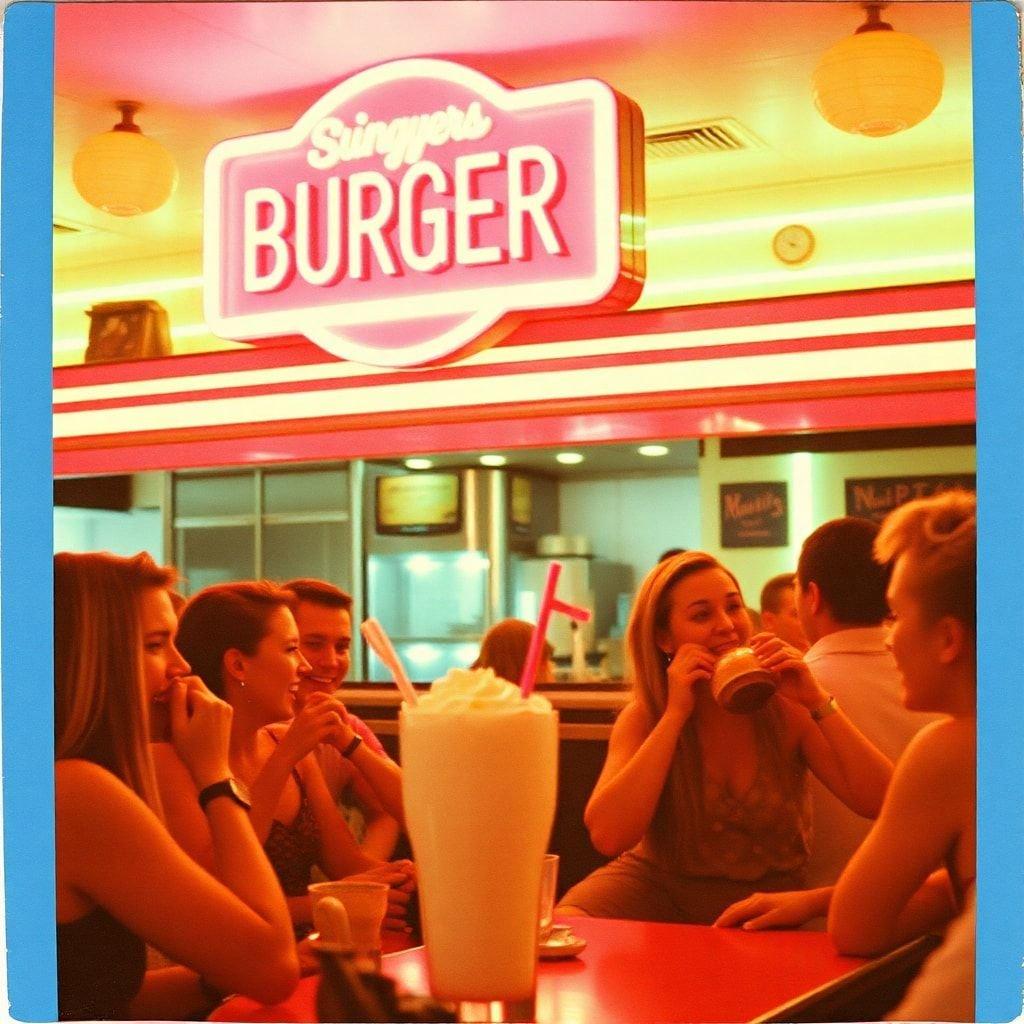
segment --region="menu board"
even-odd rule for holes
[[[786,482],[720,484],[721,547],[726,548],[779,547],[788,545],[788,499]]]
[[[864,478],[849,478],[845,480],[846,514],[881,522],[889,512],[905,502],[929,496],[950,489],[959,488],[974,492],[976,488],[976,478],[974,474],[946,474]]]
[[[376,481],[376,529],[379,534],[417,535],[455,533],[461,529],[461,496],[459,475],[454,473],[415,473],[407,475],[378,477]]]

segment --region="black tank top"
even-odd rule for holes
[[[57,956],[58,1010],[59,1020],[128,1020],[128,1006],[141,989],[146,969],[145,943],[98,905],[84,916],[70,922],[57,924]]]

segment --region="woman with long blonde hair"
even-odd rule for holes
[[[298,979],[298,963],[284,898],[253,832],[245,809],[225,792],[231,709],[207,692],[174,646],[176,623],[168,591],[175,575],[144,554],[126,559],[104,553],[58,554],[55,558],[55,743],[56,887],[59,1015],[61,1019],[192,1019],[210,1009],[211,991],[240,992],[271,1003],[287,996]],[[218,860],[218,879],[199,868],[172,839],[163,824],[149,747],[151,719],[163,718],[174,746],[202,794]],[[180,966],[146,972],[147,942]]]
[[[567,892],[560,909],[564,913],[710,924],[728,904],[757,890],[791,889],[800,885],[811,834],[805,772],[809,769],[853,810],[870,817],[878,813],[891,772],[891,764],[856,730],[812,677],[799,652],[768,632],[751,636],[752,628],[736,578],[710,554],[688,550],[656,565],[641,585],[626,631],[627,665],[634,694],[613,727],[606,762],[584,815],[595,848],[616,859]],[[741,646],[751,646],[759,662],[776,678],[778,690],[762,709],[750,714],[736,714],[722,708],[711,694],[710,681],[719,657]]]

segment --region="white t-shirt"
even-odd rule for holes
[[[901,677],[892,654],[885,646],[885,630],[880,626],[840,630],[818,640],[803,657],[818,682],[835,697],[840,708],[857,728],[894,763],[918,730],[941,716],[907,710],[901,702]],[[833,884],[870,829],[872,822],[852,812],[816,779],[811,778],[814,831],[807,871],[807,886],[815,887]]]

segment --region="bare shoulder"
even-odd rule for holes
[[[959,767],[965,758],[974,764],[976,748],[976,724],[974,719],[960,718],[943,718],[925,726],[914,736],[900,759],[900,764],[918,765],[924,768],[938,768],[954,760]]]
[[[65,808],[71,810],[76,805],[81,805],[82,800],[116,798],[132,794],[127,786],[108,770],[93,762],[78,758],[55,760],[55,796],[58,809]]]
[[[104,768],[92,762],[78,759],[65,759],[55,762],[55,812],[58,825],[58,837],[73,841],[97,834],[102,835],[104,829],[130,828],[139,824],[143,818],[152,818],[152,813],[143,800],[121,780]]]
[[[917,733],[897,762],[893,786],[904,790],[923,791],[926,795],[941,792],[951,795],[958,787],[965,786],[973,791],[976,760],[976,733],[974,720],[947,718],[929,724]]]

